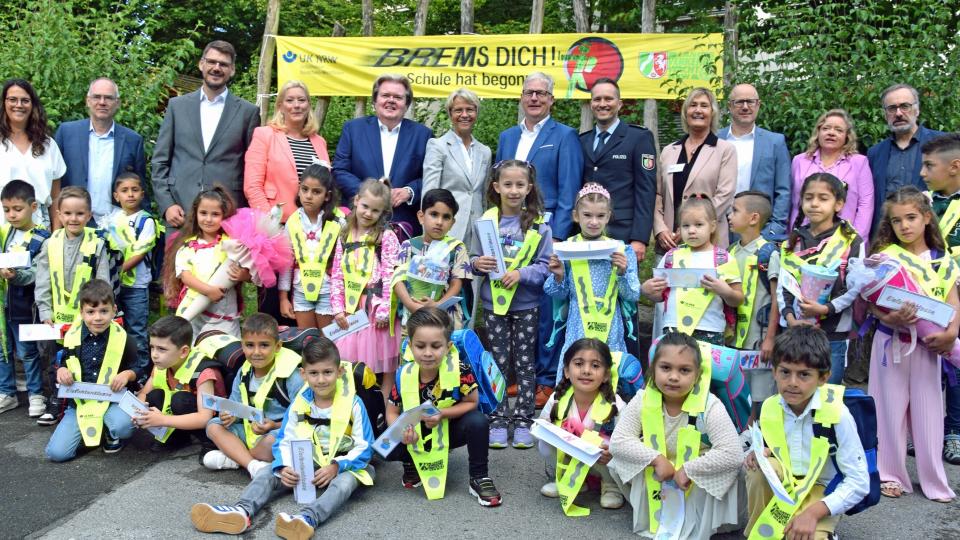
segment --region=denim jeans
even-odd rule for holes
[[[24,367],[28,395],[42,395],[42,381],[41,377],[42,369],[37,343],[32,341],[24,342],[19,341],[19,322],[9,320],[8,325],[7,338],[10,350],[16,352],[16,356],[20,359]],[[14,357],[5,358],[0,350],[0,394],[16,396],[15,369]]]
[[[308,516],[318,525],[325,522],[340,508],[344,505],[356,488],[360,485],[358,479],[348,472],[342,472],[337,475],[317,497],[313,502],[300,508],[301,513]],[[237,505],[243,508],[251,518],[271,500],[292,490],[282,484],[280,478],[275,475],[272,467],[263,467],[244,490],[241,495]],[[375,478],[375,469],[369,464],[366,469],[371,478]]]
[[[82,441],[82,437],[76,416],[77,410],[72,406],[67,408],[61,421],[57,426],[46,447],[46,455],[51,461],[58,462],[66,461],[75,457],[78,448]],[[117,404],[111,403],[103,417],[103,429],[107,430],[113,438],[128,439],[133,435],[135,429],[130,417],[120,409]]]
[[[846,358],[849,344],[848,340],[830,341],[831,355],[831,374],[828,381],[829,384],[842,384],[846,363]]]
[[[471,479],[481,478],[489,476],[488,467],[489,424],[485,415],[478,410],[474,409],[458,418],[449,420],[449,448],[454,449],[467,445],[469,475]],[[387,461],[399,461],[412,465],[413,460],[406,445],[400,444],[387,457]]]
[[[129,367],[141,374],[139,382],[143,383],[150,374],[150,362],[149,343],[147,335],[147,327],[149,312],[149,288],[142,288],[122,287],[118,300],[118,306],[123,312],[124,326],[128,333],[134,337],[137,345],[137,364]]]

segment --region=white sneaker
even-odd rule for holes
[[[609,509],[620,509],[624,504],[624,498],[617,485],[613,482],[607,482],[601,481],[601,494],[600,503],[602,508]]]
[[[557,486],[555,482],[550,482],[545,484],[541,487],[540,492],[543,496],[550,498],[558,498],[559,494]]]
[[[247,470],[252,480],[262,469],[270,466],[270,463],[264,461],[253,459],[247,466]]]
[[[209,469],[213,470],[238,469],[239,465],[233,460],[228,457],[222,452],[218,450],[213,450],[206,453],[203,458],[203,465]]]
[[[0,394],[0,413],[8,411],[18,407],[18,400],[15,396]]]
[[[28,416],[32,418],[38,418],[46,411],[46,400],[43,395],[37,394],[29,395],[28,402],[29,400]]]

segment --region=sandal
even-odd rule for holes
[[[894,498],[898,498],[902,496],[903,490],[902,486],[899,482],[893,481],[886,482],[882,482],[880,486],[881,494],[886,497]]]

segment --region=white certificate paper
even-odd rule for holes
[[[531,434],[538,439],[587,465],[592,467],[599,458],[602,451],[600,447],[593,445],[553,424],[542,419],[535,419],[531,428]]]
[[[342,329],[335,321],[322,329],[323,334],[328,338],[334,342],[344,337],[364,329],[370,326],[370,322],[367,314],[361,305],[361,309],[346,317],[348,325],[348,329]]]
[[[894,310],[898,309],[906,302],[914,303],[917,307],[917,317],[925,319],[945,328],[949,325],[955,313],[955,309],[951,305],[901,288],[886,285],[877,301],[879,306]]]
[[[764,445],[761,431],[758,422],[750,426],[752,441],[751,451],[753,451],[760,469],[767,480],[775,496],[790,505],[796,504],[794,500],[787,492],[768,459],[764,454]]]
[[[58,340],[62,338],[62,328],[65,324],[60,323],[52,325],[40,324],[19,324],[19,336],[21,341],[41,341]]]
[[[0,253],[0,268],[9,269],[30,267],[31,263],[31,257],[29,252],[25,251],[19,251],[15,252],[10,252]]]
[[[701,278],[705,276],[718,277],[716,268],[654,268],[653,273],[654,277],[663,278],[667,280],[669,288],[702,288],[701,282]]]
[[[238,418],[260,423],[264,420],[263,412],[253,407],[241,403],[217,396],[201,393],[203,407],[210,410],[226,413]]]
[[[462,300],[462,296],[454,296],[449,298],[443,302],[437,305],[437,308],[445,311],[451,308]]]
[[[149,406],[138,399],[133,393],[126,391],[121,398],[118,405],[120,409],[133,419],[139,417],[139,412],[145,412],[149,410]],[[162,439],[171,428],[160,427],[145,428],[158,440]]]
[[[483,256],[493,256],[496,260],[497,266],[497,270],[488,274],[491,279],[501,279],[506,272],[506,268],[499,236],[494,221],[487,219],[480,219],[475,222],[475,227],[482,249]]]
[[[654,540],[679,540],[682,531],[685,511],[685,493],[671,480],[661,484],[661,511],[660,524]]]
[[[594,240],[590,241],[568,241],[553,243],[554,252],[560,260],[607,260],[615,252],[623,250],[623,242],[616,240]]]
[[[293,468],[299,476],[299,480],[294,490],[295,501],[300,505],[312,503],[316,498],[316,488],[312,482],[315,474],[313,455],[313,443],[309,440],[290,440],[290,447],[293,463]]]
[[[118,403],[127,391],[114,392],[109,385],[104,385],[77,381],[68,386],[61,384],[58,385],[58,390],[57,397],[63,399],[78,399],[104,401]]]
[[[397,419],[374,443],[374,450],[385,458],[402,442],[403,433],[408,426],[415,426],[419,424],[423,416],[431,416],[439,414],[439,410],[430,402],[425,402],[420,405],[412,409],[403,412]]]

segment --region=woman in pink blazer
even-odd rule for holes
[[[686,134],[680,140],[665,147],[660,154],[659,176],[653,226],[659,252],[664,253],[678,244],[680,240],[676,215],[683,200],[694,194],[706,194],[714,204],[718,218],[717,229],[718,239],[716,246],[725,249],[728,245],[728,226],[726,215],[733,202],[737,177],[737,159],[735,147],[715,134],[719,127],[720,109],[714,94],[707,88],[696,88],[690,92],[684,103],[681,118],[681,126]]]
[[[276,204],[281,204],[283,223],[296,209],[295,199],[299,188],[299,177],[303,170],[312,163],[320,163],[330,168],[330,162],[325,140],[317,134],[318,128],[313,112],[307,87],[301,81],[289,81],[280,89],[277,99],[275,114],[267,126],[256,128],[250,145],[245,155],[244,192],[250,207],[267,212]]]

